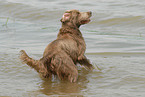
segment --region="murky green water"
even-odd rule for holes
[[[90,97],[145,97],[145,0],[130,0],[132,1],[122,0],[118,1],[114,0],[85,0],[81,1],[75,0],[65,0],[61,1],[57,0],[0,0],[0,96],[16,96],[20,97],[22,96],[26,97],[47,96],[62,96],[69,96],[76,97],[74,96],[83,97],[81,96]],[[93,11],[92,21],[88,24],[81,27],[81,30],[85,39],[87,45],[87,49],[86,54],[95,67],[97,66],[101,69],[100,71],[96,69],[91,72],[86,71],[83,67],[78,66],[79,72],[79,78],[77,83],[62,82],[55,78],[51,81],[47,80],[43,80],[39,77],[38,73],[26,65],[21,63],[18,57],[19,55],[19,51],[22,49],[26,50],[29,55],[34,58],[37,59],[41,58],[44,50],[48,43],[49,43],[55,39],[59,29],[61,26],[60,19],[64,11],[72,9],[78,9],[81,11]]]

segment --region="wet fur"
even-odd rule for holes
[[[84,54],[86,49],[86,45],[83,37],[82,34],[79,29],[80,25],[82,25],[79,20],[77,14],[80,13],[79,11],[75,10],[70,10],[70,15],[71,15],[68,20],[65,20],[65,16],[61,19],[62,25],[61,29],[60,29],[58,34],[57,39],[50,43],[46,48],[43,54],[43,57],[39,60],[35,60],[29,57],[24,50],[21,50],[21,54],[20,59],[29,66],[35,69],[42,77],[51,79],[53,74],[58,76],[60,80],[68,79],[71,82],[76,82],[78,77],[78,71],[76,65],[78,63],[86,67],[91,70],[93,69],[93,67],[90,63],[89,61]]]

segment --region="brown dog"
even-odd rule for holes
[[[80,12],[77,10],[69,10],[64,13],[62,19],[61,18],[62,25],[61,29],[60,29],[56,40],[55,40],[48,45],[45,50],[43,56],[40,60],[35,60],[29,57],[24,50],[21,50],[21,54],[20,59],[25,63],[36,70],[39,74],[40,73],[42,77],[49,78],[51,79],[52,75],[56,75],[62,80],[67,79],[71,82],[76,82],[78,77],[78,71],[76,65],[78,63],[90,69],[91,71],[93,68],[88,59],[84,55],[86,48],[85,42],[81,32],[80,33],[79,27],[84,24],[88,24],[86,23],[90,22],[91,12]]]

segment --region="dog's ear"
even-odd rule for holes
[[[71,20],[70,19],[71,14],[69,13],[64,13],[62,19],[59,21],[64,22]]]

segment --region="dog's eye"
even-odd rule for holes
[[[77,12],[77,14],[80,14],[80,12]]]

